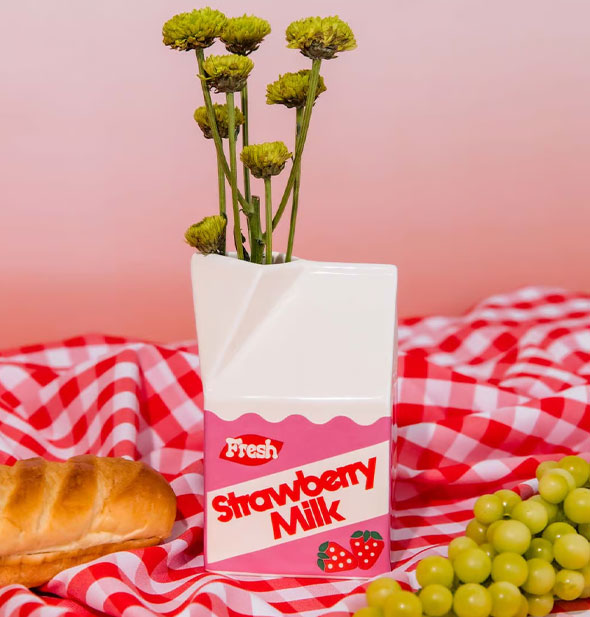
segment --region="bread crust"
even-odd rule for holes
[[[50,580],[60,572],[66,569],[85,563],[114,552],[141,548],[156,545],[165,538],[146,538],[110,544],[106,544],[77,550],[5,556],[0,558],[0,587],[12,584],[21,584],[29,588],[41,586]]]
[[[170,535],[176,513],[176,498],[170,486],[162,476],[144,463],[118,458],[99,457],[85,455],[72,458],[63,463],[51,462],[38,458],[20,461],[11,466],[0,465],[0,585],[19,583],[29,587],[43,584],[63,569],[86,562],[115,551],[150,546],[159,543]]]

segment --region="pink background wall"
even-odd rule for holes
[[[301,212],[296,254],[323,260],[393,262],[400,266],[400,307],[402,314],[459,312],[484,295],[537,282],[590,291],[590,38],[590,3],[586,0],[407,0],[354,2],[339,0],[284,2],[223,0],[213,5],[234,16],[247,10],[270,19],[274,31],[254,58],[256,68],[250,85],[254,103],[252,141],[283,139],[292,145],[292,111],[264,105],[264,86],[282,72],[307,66],[306,58],[284,47],[283,32],[290,20],[311,14],[340,14],[356,32],[359,48],[325,64],[323,71],[328,88],[315,108],[304,164]],[[216,209],[215,170],[211,142],[204,142],[191,116],[200,99],[194,55],[167,50],[160,41],[161,24],[174,13],[193,8],[193,1],[136,0],[91,2],[16,0],[1,3],[0,18],[9,25],[0,40],[0,347],[96,331],[170,341],[194,336],[188,267],[190,249],[181,241],[184,227]]]

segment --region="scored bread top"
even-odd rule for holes
[[[176,498],[170,486],[162,476],[144,463],[122,459],[85,455],[72,458],[63,463],[51,462],[36,458],[20,461],[11,466],[0,465],[0,556],[78,549],[134,539],[157,538],[159,542],[170,535],[176,512]]]

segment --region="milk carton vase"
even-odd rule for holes
[[[387,265],[328,263],[299,260],[269,265],[252,264],[223,255],[193,255],[192,279],[205,409],[205,568],[214,572],[339,577],[371,577],[390,570],[390,530],[392,447],[392,396],[396,363],[396,267]]]

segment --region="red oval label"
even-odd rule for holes
[[[265,464],[277,458],[284,442],[254,434],[247,434],[236,437],[230,437],[226,438],[226,444],[222,449],[218,458],[244,465],[252,466]]]

